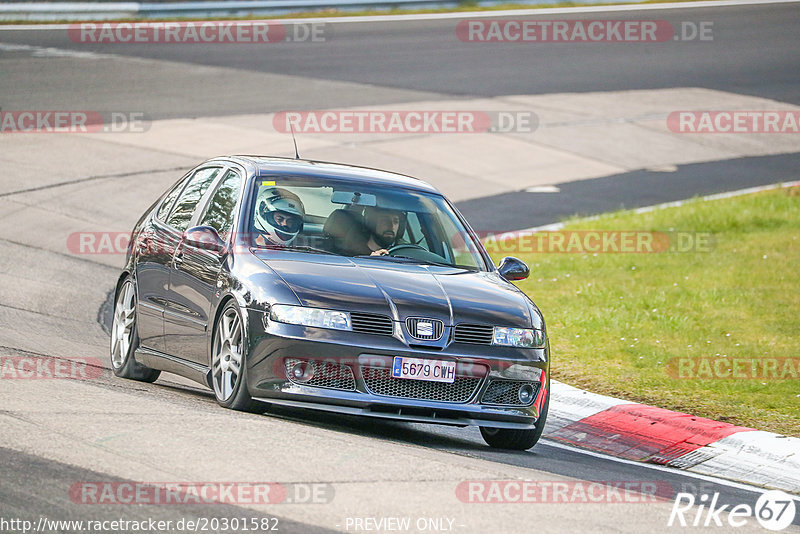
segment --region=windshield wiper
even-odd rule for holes
[[[393,257],[408,259],[421,263],[449,267],[454,267],[454,265],[445,262],[441,262],[430,260],[426,260],[418,258],[414,258],[409,256],[398,255]]]
[[[444,262],[439,262],[410,257],[411,256],[397,255],[360,255],[356,257],[375,259],[373,258],[389,259],[410,260],[414,263],[428,264],[433,265],[448,267],[455,267],[454,265]]]
[[[314,253],[320,254],[337,255],[341,255],[336,253],[326,250],[318,248],[305,245],[292,246],[270,245],[259,245],[258,248],[264,248],[272,250],[283,250],[298,251]]]

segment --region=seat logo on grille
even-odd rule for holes
[[[432,323],[425,321],[426,322],[420,321],[417,325],[417,334],[420,336],[432,336],[434,333],[434,327]]]
[[[412,337],[423,340],[438,340],[442,335],[444,326],[442,321],[434,319],[412,318],[408,318],[406,324],[409,332]]]

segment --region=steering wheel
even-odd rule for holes
[[[425,248],[417,244],[406,243],[404,244],[398,244],[391,247],[387,249],[388,254],[392,255],[396,252],[406,250],[421,250],[425,252],[429,252]]]
[[[437,263],[448,263],[445,258],[428,250],[422,246],[412,243],[402,243],[387,249],[388,254],[394,256],[402,256],[426,262]]]

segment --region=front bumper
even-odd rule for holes
[[[249,392],[254,399],[275,404],[349,414],[419,422],[466,426],[470,425],[503,428],[528,429],[534,427],[549,392],[549,356],[546,349],[528,349],[452,343],[442,349],[410,347],[399,337],[363,334],[276,323],[263,324],[263,312],[249,309],[250,343],[247,370]],[[415,380],[391,378],[388,373],[394,356],[456,361],[456,386]],[[536,384],[534,399],[527,404],[499,404],[495,389],[524,383]],[[298,361],[313,361],[316,369],[326,369],[325,379],[306,383],[288,378],[286,369]]]

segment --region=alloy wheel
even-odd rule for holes
[[[242,344],[243,338],[241,321],[234,307],[230,307],[224,311],[219,320],[215,338],[214,348],[212,356],[212,379],[215,393],[219,401],[227,401],[233,393],[241,375],[242,357]]]
[[[113,367],[117,369],[123,366],[128,355],[133,340],[136,315],[136,300],[134,287],[132,281],[127,281],[120,292],[114,310],[111,337],[111,359]]]

